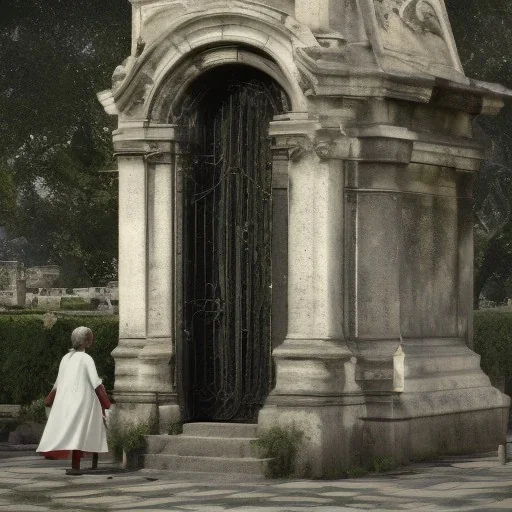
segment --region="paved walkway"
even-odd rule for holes
[[[204,474],[177,474],[148,470],[133,472],[115,472],[74,477],[66,476],[64,469],[70,465],[68,461],[47,461],[31,454],[3,452],[0,457],[0,512],[87,511],[153,512],[160,511],[218,511],[277,512],[314,511],[318,512],[382,510],[393,511],[411,510],[432,511],[487,511],[512,510],[512,464],[498,465],[497,457],[477,458],[451,458],[439,463],[417,464],[386,475],[335,481],[301,480],[267,480],[262,477],[253,477]],[[100,468],[106,469],[110,464],[100,463]],[[90,463],[85,460],[84,467]]]

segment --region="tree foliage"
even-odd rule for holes
[[[480,116],[476,122],[475,131],[487,140],[487,156],[477,177],[474,193],[475,229],[475,305],[478,306],[478,299],[481,293],[488,299],[501,303],[506,297],[512,297],[512,224],[510,200],[512,196],[512,102],[508,102],[496,118]],[[460,57],[467,76],[484,81],[500,83],[512,89],[512,2],[505,0],[445,0]]]
[[[103,111],[96,98],[96,92],[109,87],[112,71],[130,51],[130,4],[125,0],[92,0],[71,2],[67,0],[0,0],[2,11],[0,26],[0,186],[0,225],[6,226],[10,238],[22,237],[27,240],[23,255],[26,265],[60,264],[68,287],[101,283],[116,277],[117,229],[117,185],[115,173],[99,172],[114,168],[111,141],[112,121]]]

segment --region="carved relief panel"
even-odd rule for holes
[[[458,60],[452,38],[451,31],[447,22],[444,6],[439,0],[372,0],[376,16],[378,36],[384,50],[393,54],[399,59],[415,61],[425,65],[432,63],[458,68]]]

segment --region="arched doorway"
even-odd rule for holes
[[[183,107],[186,136],[189,146],[183,172],[183,394],[186,421],[254,421],[271,387],[272,229],[272,164],[268,127],[273,117],[288,110],[288,101],[284,92],[274,80],[259,70],[242,65],[224,65],[202,75],[191,88]]]

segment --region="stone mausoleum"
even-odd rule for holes
[[[330,475],[386,455],[401,463],[432,455],[493,450],[505,440],[510,399],[491,386],[472,348],[472,292],[473,260],[472,185],[484,154],[471,129],[474,116],[497,114],[509,92],[499,86],[467,79],[461,66],[443,0],[133,0],[133,41],[131,55],[114,72],[112,89],[98,95],[107,112],[119,118],[113,137],[119,172],[119,251],[120,339],[113,353],[116,362],[115,397],[119,414],[129,422],[157,415],[162,434],[175,422],[217,422],[257,424],[260,431],[274,425],[295,426],[305,433],[299,471],[313,475]]]

